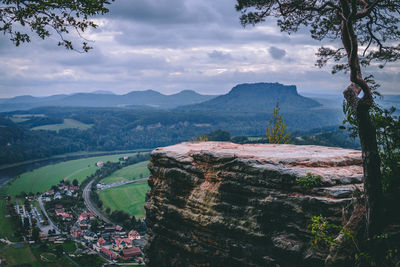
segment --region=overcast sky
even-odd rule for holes
[[[117,0],[110,7],[110,13],[96,19],[99,29],[85,33],[86,38],[94,41],[94,49],[85,54],[68,51],[56,45],[58,40],[54,37],[44,41],[35,39],[30,44],[16,47],[4,36],[0,35],[0,97],[7,97],[30,94],[36,96],[105,90],[120,94],[136,90],[152,89],[168,94],[188,89],[207,94],[220,94],[228,92],[235,84],[249,82],[277,82],[297,85],[299,92],[340,95],[342,90],[347,84],[348,76],[344,74],[330,75],[330,68],[317,69],[314,65],[316,59],[315,54],[321,43],[312,40],[306,30],[289,36],[285,33],[281,33],[272,20],[254,27],[250,26],[243,29],[239,22],[239,14],[234,10],[236,0]],[[384,70],[375,73],[384,93],[399,94],[400,63],[388,65]]]

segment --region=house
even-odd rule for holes
[[[128,238],[132,240],[140,240],[141,238],[140,234],[136,231],[135,230],[131,230],[128,234]]]
[[[123,249],[127,248],[131,248],[132,246],[132,240],[131,240],[128,238],[118,238],[113,240],[112,245],[114,251],[121,251]]]
[[[79,223],[78,223],[81,228],[84,229],[88,229],[89,225],[89,224],[88,220],[81,220],[83,221],[79,221]]]
[[[121,226],[117,225],[116,224],[115,230],[117,231],[121,231],[123,228]]]
[[[69,190],[72,192],[79,190],[79,186],[75,186],[71,185],[70,187],[69,185]]]
[[[81,229],[77,227],[73,227],[72,229],[71,227],[70,233],[74,238],[79,239],[81,238],[82,234],[82,229]]]
[[[54,190],[46,190],[45,195],[48,196],[54,195]]]
[[[95,219],[93,214],[90,212],[86,213],[81,213],[78,219],[79,223],[80,222],[83,220],[93,220]]]
[[[65,209],[63,208],[57,208],[56,207],[55,212],[57,216],[61,216],[65,211]]]
[[[104,230],[107,232],[111,232],[115,231],[115,227],[112,225],[108,225],[104,227],[106,228]]]
[[[65,212],[61,215],[63,220],[70,221],[74,218],[73,217],[72,215]]]
[[[130,248],[122,250],[122,254],[124,258],[125,259],[129,259],[134,257],[141,256],[143,255],[141,249],[138,247],[134,247]]]
[[[96,166],[101,167],[105,164],[101,161],[98,161],[96,164]]]
[[[110,259],[114,259],[114,260],[118,258],[118,255],[116,253],[111,251],[104,247],[103,246],[100,250],[101,253],[105,256]]]
[[[60,209],[64,207],[60,204],[56,204],[55,207],[56,209]]]
[[[62,197],[60,192],[56,192],[58,193],[55,193],[54,198],[55,199],[61,199]]]
[[[83,238],[88,241],[95,241],[93,240],[97,239],[97,235],[94,233],[90,231],[84,231],[84,233]]]
[[[72,192],[69,190],[68,189],[65,193],[67,197],[68,196],[71,197],[72,196]]]
[[[97,244],[100,248],[101,247],[106,243],[106,240],[105,239],[101,237],[101,238],[98,239]]]

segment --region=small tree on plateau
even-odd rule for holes
[[[340,45],[336,47],[332,46],[320,48],[317,54],[319,58],[316,63],[320,67],[324,66],[332,58],[336,63],[333,68],[332,73],[344,70],[350,74],[350,84],[344,91],[345,98],[356,121],[362,149],[366,214],[366,233],[368,237],[372,237],[381,231],[382,223],[382,190],[380,164],[380,160],[377,146],[376,129],[371,119],[370,111],[374,104],[373,93],[373,81],[370,77],[362,77],[362,67],[376,66],[376,61],[382,69],[387,62],[394,62],[400,58],[400,46],[398,42],[400,35],[399,27],[400,19],[400,1],[386,0],[237,0],[236,9],[242,12],[241,21],[242,25],[255,24],[262,22],[268,17],[277,17],[277,23],[281,30],[290,33],[297,31],[302,25],[310,28],[311,37],[317,40],[329,39],[334,40],[340,39]]]
[[[72,41],[65,39],[65,36],[73,32],[83,39],[81,35],[87,28],[96,28],[97,26],[93,21],[88,18],[98,15],[102,15],[110,11],[105,7],[114,0],[43,0],[0,0],[0,32],[7,36],[17,46],[25,42],[30,42],[31,38],[30,35],[32,32],[42,39],[49,37],[53,32],[59,36],[58,45],[71,50],[75,50]],[[86,52],[93,47],[88,46],[87,40],[82,41],[82,51]]]
[[[280,108],[278,102],[275,108],[274,107],[273,116],[269,123],[269,127],[267,128],[266,133],[268,140],[270,144],[285,144],[289,143],[289,139],[290,133],[286,133],[286,127],[287,127],[283,120],[281,115],[279,113]]]

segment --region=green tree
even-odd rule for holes
[[[288,144],[290,135],[286,130],[287,127],[280,114],[279,115],[280,106],[279,108],[279,103],[277,103],[275,109],[274,107],[273,116],[271,120],[270,120],[268,128],[266,130],[266,134],[268,138],[269,143],[274,144]]]
[[[74,179],[72,182],[73,186],[78,186],[79,183],[77,179]]]
[[[236,9],[242,12],[241,21],[242,25],[255,24],[262,22],[268,17],[277,17],[277,23],[281,30],[290,33],[296,32],[302,26],[308,27],[312,38],[319,40],[327,39],[332,40],[340,39],[340,43],[336,42],[327,47],[321,47],[317,53],[319,57],[317,64],[320,68],[332,59],[336,62],[332,70],[333,74],[343,70],[348,72],[351,84],[345,89],[344,94],[347,104],[355,119],[362,149],[363,161],[365,201],[366,211],[366,236],[371,237],[381,232],[382,226],[382,190],[380,164],[380,159],[377,145],[376,130],[370,115],[370,111],[374,104],[373,92],[374,84],[371,76],[363,77],[361,68],[369,66],[374,62],[379,62],[379,67],[383,68],[387,62],[394,62],[400,58],[400,47],[397,42],[400,37],[400,31],[398,25],[400,21],[399,13],[400,7],[400,1],[384,0],[309,0],[305,1],[293,0],[280,1],[276,0],[237,0]],[[363,50],[359,49],[361,44]]]
[[[66,39],[66,35],[72,31],[77,33],[80,37],[83,32],[90,28],[95,28],[98,26],[89,18],[98,15],[102,15],[110,11],[105,7],[114,0],[65,0],[61,1],[57,0],[33,0],[29,1],[13,0],[0,0],[0,30],[4,35],[8,36],[13,43],[18,46],[22,43],[27,43],[31,41],[31,34],[34,33],[42,39],[47,38],[53,34],[58,35],[59,39],[58,45],[75,51],[75,49],[71,40]],[[82,50],[86,52],[93,47],[88,46],[87,40],[82,41]]]

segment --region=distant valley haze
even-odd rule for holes
[[[69,51],[57,46],[57,36],[44,40],[33,37],[31,43],[16,47],[4,35],[0,39],[0,99],[24,95],[41,96],[97,92],[102,95],[108,91],[120,95],[135,91],[151,89],[167,95],[175,94],[183,90],[193,90],[204,95],[219,95],[228,93],[236,84],[260,82],[276,82],[296,85],[300,94],[313,93],[322,95],[326,94],[341,97],[342,91],[348,84],[348,74],[330,75],[330,66],[320,69],[315,66],[317,48],[323,45],[335,45],[312,40],[307,29],[289,35],[281,33],[273,20],[268,20],[259,26],[243,28],[239,21],[240,14],[235,11],[236,0],[203,1],[191,0],[178,0],[173,2],[166,0],[118,0],[111,4],[109,13],[95,19],[99,29],[86,31],[84,36],[95,49],[83,54]],[[399,63],[388,63],[384,69],[370,68],[378,82],[382,85],[381,90],[384,94],[399,94],[400,67]],[[77,45],[81,40],[73,37],[74,41]]]

